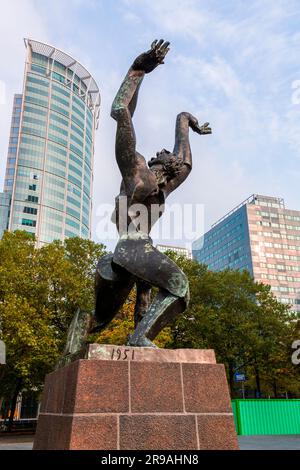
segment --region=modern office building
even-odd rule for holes
[[[192,259],[192,255],[191,251],[186,248],[182,247],[169,245],[157,244],[156,247],[159,251],[163,252],[163,253],[170,250],[176,252],[178,255],[183,256],[184,256],[189,259]]]
[[[193,257],[202,263],[207,264],[209,268],[216,271],[225,269],[248,270],[256,281],[269,284],[274,294],[281,302],[292,305],[293,311],[300,311],[300,211],[292,210],[285,208],[284,199],[258,195],[253,195],[234,209],[213,225],[211,229],[202,237],[193,243]]]
[[[38,247],[55,239],[63,240],[68,237],[78,236],[90,239],[91,228],[92,192],[94,148],[94,134],[98,124],[100,104],[100,95],[98,87],[93,77],[80,63],[67,54],[52,46],[26,38],[26,57],[23,89],[23,93],[14,97],[13,111],[4,187],[4,191],[0,197],[0,212],[1,216],[0,231],[6,228],[12,231],[23,230],[35,234]]]

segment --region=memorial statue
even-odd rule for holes
[[[100,331],[113,319],[127,298],[135,284],[137,293],[134,317],[135,329],[127,343],[132,346],[156,347],[152,341],[162,329],[174,318],[185,310],[188,304],[189,294],[188,280],[185,275],[173,261],[154,247],[149,234],[153,225],[162,214],[165,200],[188,176],[192,168],[192,156],[189,141],[189,128],[201,135],[211,134],[211,129],[208,122],[200,126],[196,118],[188,112],[181,112],[176,119],[175,142],[173,153],[163,149],[147,163],[145,159],[136,149],[136,139],[132,119],[137,104],[138,92],[144,76],[161,64],[169,50],[169,43],[162,40],[152,42],[150,50],[138,56],[130,68],[112,104],[111,116],[117,122],[116,143],[116,158],[122,177],[120,193],[117,197],[114,218],[120,237],[114,252],[101,258],[98,263],[96,274],[96,295],[95,320],[97,324],[92,331]],[[158,287],[158,292],[151,303],[151,287]],[[152,211],[153,207],[160,207],[159,211]],[[141,221],[141,212],[144,216]]]

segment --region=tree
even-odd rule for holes
[[[93,342],[101,344],[107,344],[122,345],[127,344],[128,336],[134,332],[134,311],[136,296],[135,287],[131,292],[127,300],[116,316],[106,328],[98,334],[89,337],[90,342]],[[162,330],[159,335],[155,338],[154,343],[159,347],[164,348],[170,343],[172,339],[170,326]]]
[[[215,350],[218,361],[225,364],[227,370],[230,387],[233,397],[235,393],[234,373],[239,369],[244,371],[254,385],[258,393],[262,393],[262,383],[265,390],[270,388],[270,384],[276,376],[277,388],[295,383],[295,371],[291,368],[290,353],[292,333],[295,317],[286,306],[279,302],[272,294],[269,286],[254,281],[248,272],[243,272],[227,270],[219,272],[208,271],[207,267],[196,262],[176,256],[173,252],[169,254],[187,274],[190,283],[191,299],[189,307],[183,315],[177,319],[173,332],[172,347],[211,348]],[[299,384],[297,390],[299,395],[300,389]]]
[[[6,344],[7,352],[7,364],[5,374],[0,383],[0,395],[8,397],[11,401],[10,406],[10,412],[9,429],[11,429],[18,396],[22,389],[29,390],[33,388],[40,387],[43,383],[45,375],[53,366],[59,352],[59,342],[55,331],[52,324],[52,315],[48,310],[42,307],[38,310],[29,304],[26,299],[10,293],[0,305],[1,331],[1,337]]]
[[[0,338],[6,343],[7,353],[7,364],[1,377],[0,394],[10,403],[12,417],[18,393],[23,389],[41,389],[46,374],[52,370],[64,347],[68,327],[76,311],[80,308],[87,312],[92,312],[94,304],[94,272],[97,260],[105,253],[104,246],[91,241],[78,238],[68,239],[64,244],[56,241],[39,249],[36,248],[34,238],[25,232],[18,231],[14,233],[6,232],[0,242]]]

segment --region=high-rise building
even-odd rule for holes
[[[0,212],[1,216],[0,231],[6,228],[12,231],[23,230],[35,234],[38,247],[55,239],[63,240],[68,237],[77,236],[90,239],[91,229],[92,192],[94,148],[94,133],[98,125],[100,102],[100,95],[98,87],[93,77],[79,62],[67,54],[52,46],[26,38],[26,57],[23,89],[23,93],[14,97],[13,111],[4,188],[4,192],[0,197]]]
[[[208,264],[208,268],[216,271],[225,269],[248,270],[256,281],[262,282],[271,285],[271,290],[281,302],[292,305],[292,310],[300,312],[300,211],[292,210],[285,208],[284,199],[258,195],[253,195],[234,209],[213,225],[211,229],[202,237],[193,243],[193,257],[202,263]]]
[[[170,250],[175,252],[179,255],[182,256],[184,256],[189,259],[192,259],[192,254],[190,250],[186,248],[182,247],[169,245],[157,244],[156,247],[159,251],[163,252],[163,253]]]

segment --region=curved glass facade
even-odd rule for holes
[[[94,143],[94,133],[97,126],[100,101],[99,90],[94,80],[84,68],[69,56],[49,46],[27,39],[27,59],[26,63],[17,155],[9,230],[24,229],[35,234],[39,245],[58,239],[63,240],[68,237],[79,236],[83,238],[90,238],[91,220]]]

